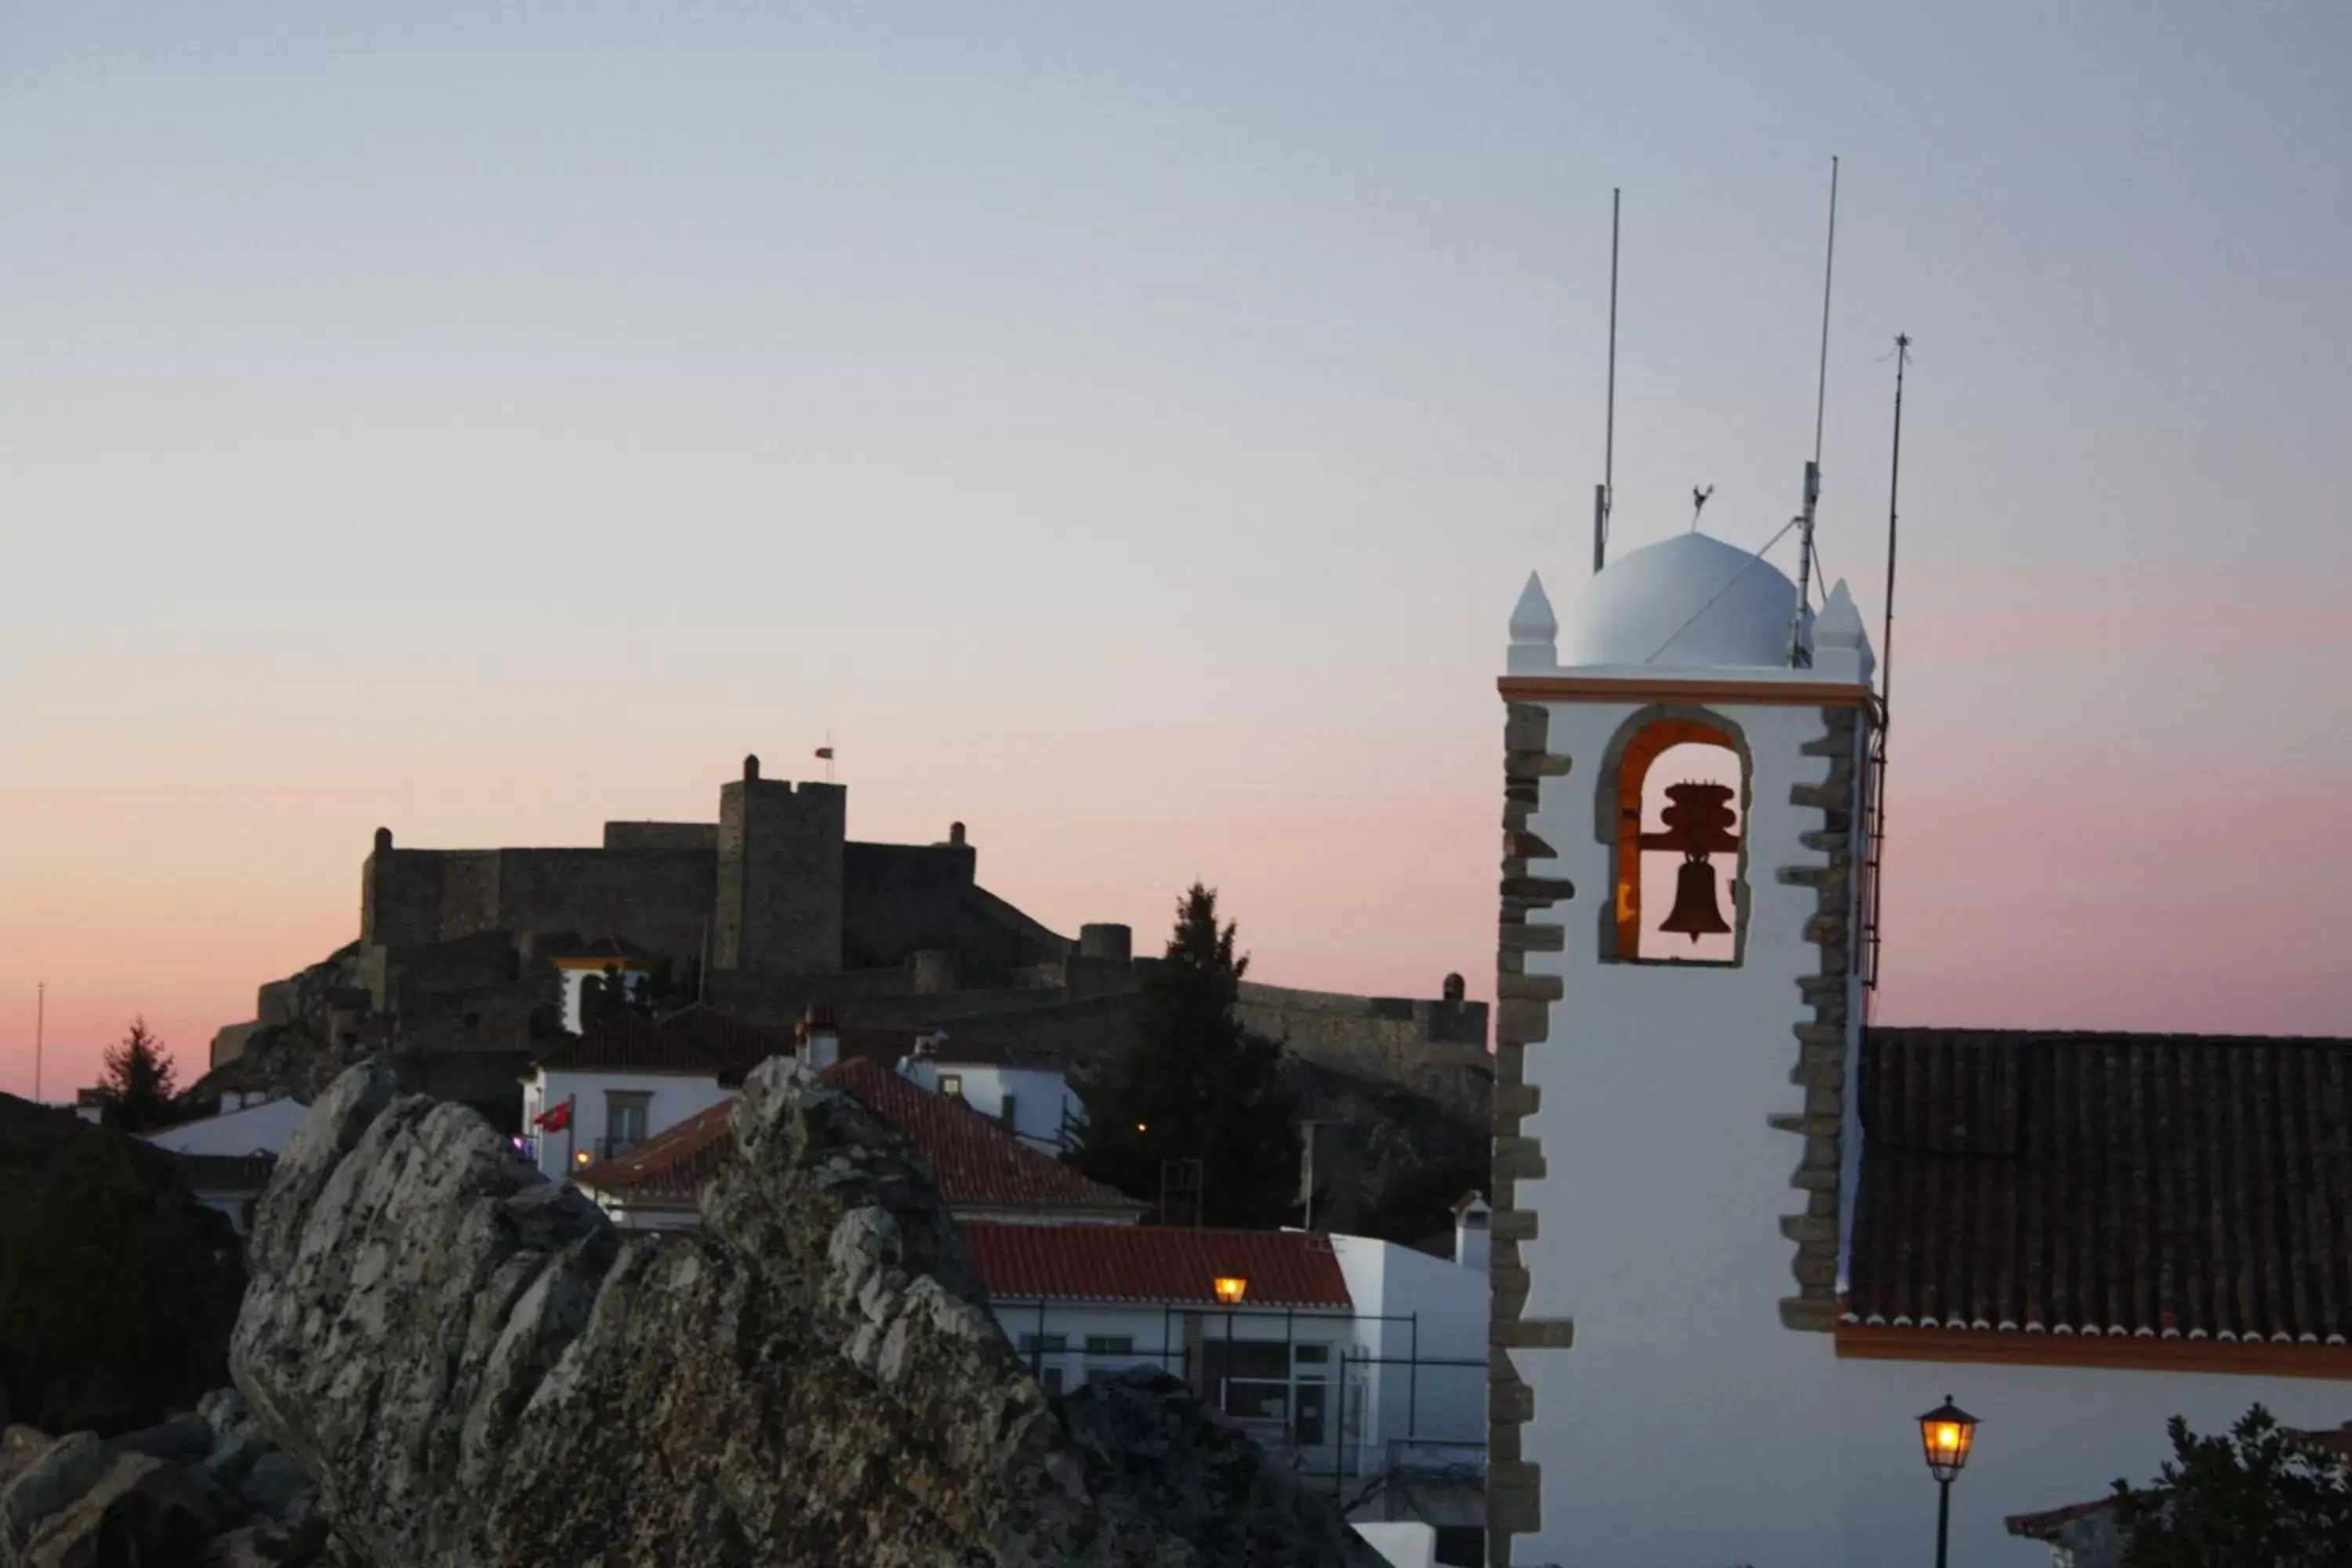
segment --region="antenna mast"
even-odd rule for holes
[[[37,1104],[42,1102],[42,1076],[45,1023],[46,982],[42,981],[37,984],[37,1021],[34,1100]]]
[[[1883,635],[1878,651],[1879,700],[1869,769],[1869,791],[1864,994],[1865,1022],[1874,1005],[1879,981],[1882,921],[1882,899],[1888,731],[1891,726],[1892,627],[1896,566],[1900,449],[1905,375],[1911,340],[1906,333],[1895,338],[1896,377],[1895,392],[1888,521],[1888,551]]]
[[[1597,575],[1604,565],[1609,521],[1613,502],[1613,425],[1618,298],[1620,216],[1622,188],[1612,188],[1612,254],[1607,389],[1604,443],[1604,481],[1596,488],[1593,542],[1593,571]]]
[[[1801,519],[1800,577],[1790,634],[1790,664],[1796,668],[1809,667],[1812,659],[1804,637],[1804,621],[1809,609],[1813,555],[1814,518],[1820,489],[1820,464],[1823,437],[1832,282],[1833,279],[1834,241],[1839,160],[1832,156],[1819,369],[1817,377],[1816,437],[1813,456],[1805,467]]]

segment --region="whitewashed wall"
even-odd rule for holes
[[[961,1075],[962,1097],[976,1111],[1000,1121],[1007,1095],[1014,1100],[1013,1132],[1042,1152],[1058,1152],[1065,1117],[1081,1117],[1082,1104],[1061,1073],[1051,1069],[964,1064],[943,1059],[908,1059],[902,1069],[909,1080],[930,1092],[938,1093],[940,1074]]]
[[[241,1156],[258,1152],[281,1153],[307,1115],[307,1107],[290,1098],[283,1098],[148,1134],[145,1141],[159,1148],[184,1154]]]
[[[1541,1141],[1548,1174],[1518,1182],[1517,1205],[1539,1215],[1539,1236],[1519,1245],[1530,1276],[1526,1318],[1573,1320],[1573,1348],[1511,1351],[1536,1405],[1520,1436],[1523,1457],[1541,1466],[1542,1529],[1514,1540],[1517,1564],[1906,1568],[1932,1559],[1937,1490],[1922,1462],[1915,1417],[1948,1394],[1984,1422],[1970,1467],[1953,1490],[1953,1562],[2025,1568],[2048,1562],[2047,1548],[2007,1535],[2003,1516],[2098,1498],[2117,1477],[2147,1479],[2167,1452],[2164,1420],[2178,1412],[2203,1429],[2221,1428],[2258,1397],[2292,1424],[2332,1426],[2352,1417],[2352,1386],[2311,1380],[1837,1360],[1831,1335],[1783,1328],[1777,1303],[1795,1291],[1780,1217],[1801,1212],[1803,1194],[1788,1185],[1802,1141],[1766,1124],[1767,1115],[1797,1110],[1798,975],[1816,970],[1819,952],[1801,940],[1814,889],[1780,885],[1774,868],[1822,862],[1798,839],[1820,814],[1788,805],[1790,785],[1822,781],[1829,763],[1798,750],[1822,731],[1817,708],[1709,704],[1743,727],[1753,756],[1748,839],[1749,922],[1743,964],[1730,969],[1597,963],[1597,926],[1610,896],[1609,850],[1596,838],[1593,798],[1605,744],[1638,704],[1549,703],[1549,752],[1573,759],[1566,777],[1547,779],[1530,830],[1559,852],[1528,871],[1571,880],[1576,895],[1537,918],[1568,925],[1566,952],[1527,953],[1527,973],[1562,975],[1566,997],[1549,1005],[1549,1038],[1525,1050],[1526,1077],[1542,1094],[1521,1131]]]
[[[1487,1274],[1387,1241],[1337,1234],[1329,1237],[1360,1318],[1355,1336],[1358,1352],[1378,1359],[1368,1371],[1368,1428],[1381,1442],[1411,1436],[1426,1445],[1483,1448],[1486,1440],[1488,1331]],[[1447,1457],[1433,1448],[1419,1456],[1433,1464]]]
[[[538,1138],[536,1167],[554,1179],[565,1179],[573,1167],[566,1164],[568,1153],[586,1150],[593,1160],[599,1142],[608,1136],[606,1091],[648,1093],[646,1133],[651,1136],[732,1097],[733,1091],[720,1088],[715,1076],[636,1072],[551,1071],[541,1068],[524,1083],[524,1132]],[[576,1095],[575,1119],[570,1131],[544,1131],[534,1125],[541,1112]]]

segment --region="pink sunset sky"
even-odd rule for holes
[[[795,777],[831,732],[856,837],[927,841],[966,821],[985,885],[1058,929],[1123,920],[1153,946],[1191,879],[1217,886],[1263,980],[1430,996],[1449,970],[1492,994],[1505,621],[1530,567],[1566,602],[1581,572],[1601,443],[1610,188],[1626,191],[1617,458],[1619,550],[1685,527],[1691,486],[1714,484],[1708,531],[1759,546],[1791,512],[1811,438],[1828,158],[1843,156],[1820,546],[1879,631],[1894,333],[1910,331],[1883,1019],[1889,1022],[2352,1034],[2342,889],[2352,828],[2352,114],[2337,78],[2352,24],[2333,9],[2024,5],[1768,23],[1748,8],[1192,7],[1159,14],[1082,6],[653,10],[417,5],[389,13],[26,5],[0,15],[0,1090],[31,1092],[36,984],[47,982],[47,1098],[93,1081],[100,1048],[142,1013],[193,1073],[256,990],[356,936],[360,864],[380,823],[413,847],[593,843],[606,817],[708,818],[746,751]]]

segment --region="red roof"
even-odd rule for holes
[[[678,1073],[711,1077],[725,1082],[739,1082],[746,1072],[771,1055],[792,1055],[794,1041],[791,1031],[751,1024],[696,1005],[656,1022],[634,1013],[622,1013],[575,1039],[568,1039],[537,1063],[541,1069],[562,1071],[630,1071]]]
[[[637,1014],[623,1012],[576,1038],[568,1039],[538,1061],[539,1069],[550,1071],[630,1071],[679,1073],[715,1078],[727,1064],[682,1032],[673,1032]]]
[[[1221,1276],[1237,1276],[1248,1283],[1242,1306],[1352,1310],[1352,1300],[1328,1237],[1314,1233],[1163,1226],[965,1223],[962,1233],[992,1299],[1160,1303],[1217,1307],[1213,1282]]]
[[[904,1131],[926,1163],[950,1209],[1083,1210],[1129,1219],[1148,1206],[1027,1146],[997,1122],[979,1113],[961,1100],[930,1093],[869,1059],[852,1059],[826,1069],[821,1076],[827,1084],[847,1090]]]
[[[732,1152],[730,1115],[734,1102],[730,1100],[699,1112],[635,1146],[629,1153],[589,1165],[577,1173],[577,1184],[595,1190],[626,1194],[631,1202],[693,1205],[702,1184],[711,1177]]]
[[[961,1100],[937,1096],[865,1059],[838,1064],[821,1075],[825,1082],[852,1094],[904,1131],[929,1169],[942,1196],[956,1215],[988,1210],[1071,1214],[1130,1222],[1147,1206],[1032,1149]],[[730,1100],[669,1128],[625,1155],[586,1167],[575,1178],[584,1187],[629,1195],[632,1201],[691,1201],[730,1152]]]

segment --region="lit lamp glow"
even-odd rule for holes
[[[589,1151],[582,1150],[575,1152],[573,1157],[575,1165],[583,1167],[590,1163],[591,1156]]]
[[[1937,1568],[1947,1568],[1950,1487],[1969,1458],[1977,1420],[1952,1403],[1948,1395],[1944,1403],[1918,1418],[1926,1460],[1939,1486],[1937,1560]]]
[[[1243,1277],[1219,1276],[1213,1280],[1213,1289],[1216,1300],[1222,1304],[1230,1307],[1240,1304],[1245,1296],[1248,1282]]]
[[[1938,1482],[1948,1484],[1967,1464],[1977,1420],[1948,1400],[1943,1405],[1919,1418],[1927,1463]]]

